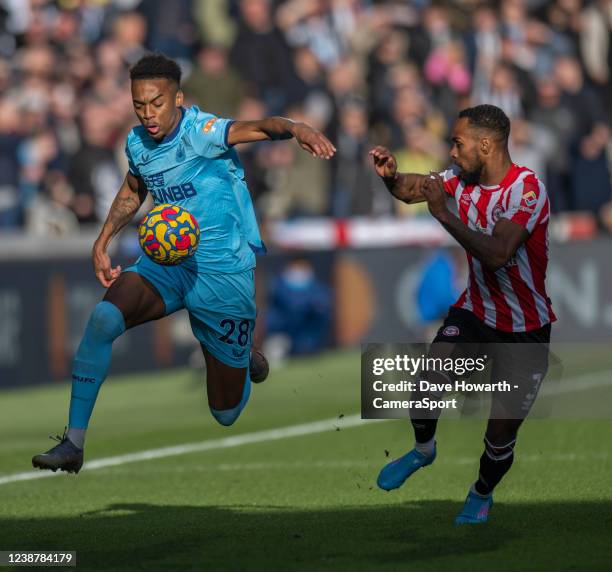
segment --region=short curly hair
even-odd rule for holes
[[[488,104],[483,104],[461,110],[458,116],[460,118],[467,118],[470,124],[476,127],[488,130],[494,132],[502,142],[507,142],[510,134],[510,120],[503,110],[496,106]]]
[[[180,86],[182,72],[180,67],[175,61],[160,53],[149,53],[140,58],[130,69],[130,78],[132,81],[136,80],[147,79],[164,78],[174,82]]]

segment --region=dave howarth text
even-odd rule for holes
[[[372,372],[375,376],[379,376],[391,371],[406,372],[410,375],[416,375],[418,371],[451,372],[457,375],[463,375],[467,373],[483,371],[486,365],[487,356],[476,358],[441,358],[429,357],[422,355],[417,358],[411,357],[407,355],[397,355],[392,358],[375,358],[372,362]]]
[[[471,383],[464,380],[457,380],[453,383],[435,383],[424,380],[416,381],[402,381],[391,383],[387,383],[380,380],[375,380],[372,385],[372,389],[377,392],[411,392],[415,391],[426,392],[431,392],[435,394],[440,394],[446,392],[509,392],[513,389],[508,381],[502,381],[491,383]]]

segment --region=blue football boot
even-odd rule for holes
[[[409,477],[420,468],[430,465],[435,460],[437,452],[435,446],[432,454],[428,456],[421,453],[413,449],[403,456],[387,464],[381,471],[378,477],[377,482],[378,487],[387,491],[399,488],[405,481]]]
[[[490,508],[493,504],[493,500],[492,496],[487,497],[483,497],[471,491],[470,491],[467,496],[461,513],[456,517],[455,522],[456,525],[468,524],[481,524],[487,522]]]

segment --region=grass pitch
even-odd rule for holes
[[[482,447],[483,420],[442,420],[438,434],[439,456],[434,465],[419,472],[398,491],[386,493],[377,489],[374,482],[381,465],[411,448],[411,431],[406,421],[376,422],[345,428],[342,417],[359,412],[359,354],[337,353],[307,360],[296,360],[253,389],[251,401],[234,428],[219,428],[208,413],[201,378],[187,370],[108,379],[102,389],[88,436],[87,460],[333,418],[339,420],[330,431],[121,465],[50,478],[0,484],[0,550],[77,550],[77,568],[97,570],[275,570],[471,570],[492,567],[497,570],[607,570],[611,559],[612,487],[612,423],[609,419],[528,420],[519,436],[515,466],[496,491],[490,522],[483,527],[457,528],[452,523],[475,476]],[[30,470],[30,456],[53,445],[45,436],[64,427],[70,385],[0,392],[0,476]],[[593,400],[610,404],[610,389],[591,388]]]

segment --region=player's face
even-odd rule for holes
[[[154,79],[141,79],[132,81],[131,87],[134,110],[140,122],[146,129],[149,135],[156,141],[160,141],[167,135],[171,133],[181,119],[181,113],[180,109],[183,102],[183,96],[181,91],[175,83],[165,78],[158,78]]]
[[[452,146],[450,152],[451,158],[454,164],[458,166],[460,170],[459,177],[468,184],[474,184],[478,183],[484,164],[480,153],[481,147],[482,135],[480,131],[471,127],[467,118],[461,118],[455,123],[452,134]]]

